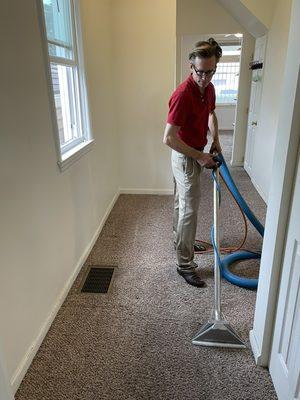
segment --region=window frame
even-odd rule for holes
[[[227,107],[229,106],[236,107],[238,102],[239,82],[238,84],[235,102],[218,102],[218,97],[216,93],[216,106],[219,107]],[[222,58],[219,64],[225,64],[223,65],[235,63],[238,64],[238,70],[237,75],[239,76],[239,80],[238,81],[240,80],[240,73],[241,65],[240,60],[233,61],[229,61],[225,59],[223,62]],[[228,73],[226,72],[221,72],[220,74],[226,75]],[[213,79],[212,82],[216,89],[216,84],[215,86]],[[215,78],[217,74],[215,74],[214,76]],[[218,72],[218,66],[217,68],[217,72]]]
[[[216,107],[220,108],[237,107],[238,103],[239,90],[240,84],[241,62],[241,58],[243,42],[243,37],[234,39],[230,37],[234,34],[230,34],[225,36],[223,35],[213,35],[216,39],[221,47],[223,51],[223,55],[220,61],[220,64],[224,63],[224,64],[232,62],[239,63],[239,68],[238,73],[239,79],[235,103],[231,102],[217,102],[217,94],[216,97]],[[240,47],[240,53],[236,55],[226,55],[225,52],[227,46],[236,46]],[[218,36],[221,36],[219,40]],[[218,73],[218,67],[217,70]]]
[[[70,0],[72,38],[73,52],[73,60],[64,59],[63,57],[49,56],[48,43],[55,44],[55,40],[48,40],[47,35],[45,17],[44,13],[43,0],[36,0],[40,30],[42,38],[42,44],[44,56],[48,91],[51,117],[57,157],[57,163],[61,171],[65,170],[83,155],[90,151],[93,146],[94,140],[92,134],[90,122],[90,116],[88,102],[88,94],[86,82],[83,53],[82,34],[79,11],[79,0]],[[78,82],[77,93],[78,91],[78,98],[80,109],[80,113],[79,117],[81,122],[82,137],[75,139],[70,143],[61,146],[59,136],[59,131],[56,111],[55,98],[52,81],[51,70],[51,63],[55,63],[59,65],[76,66],[73,71],[76,75],[75,81]],[[64,43],[62,47],[66,47]]]

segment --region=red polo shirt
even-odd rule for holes
[[[199,88],[191,74],[184,82],[179,85],[172,95],[169,101],[169,112],[167,122],[173,125],[179,126],[178,136],[188,145],[197,149],[203,149],[207,142],[208,121],[209,113],[215,109],[215,90],[213,84],[209,83],[205,90],[203,98],[200,94]]]

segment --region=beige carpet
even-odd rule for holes
[[[81,272],[56,318],[17,393],[16,400],[194,400],[202,399],[234,400],[271,400],[276,398],[268,371],[262,368],[256,367],[250,350],[219,349],[193,346],[191,340],[193,336],[210,315],[213,297],[212,255],[197,256],[196,260],[202,268],[202,273],[207,282],[207,287],[203,289],[188,286],[176,271],[171,229],[173,200],[171,196],[131,195],[121,195],[117,202],[85,265],[110,263],[118,265],[118,270],[111,292],[107,295],[78,294],[78,290],[85,268]],[[222,294],[223,310],[228,319],[249,345],[248,335],[252,325],[256,293],[232,285],[224,281]],[[244,234],[241,218],[225,192],[222,197],[222,236],[224,245],[236,245]],[[212,183],[209,171],[205,171],[202,178],[203,192],[198,228],[198,237],[208,241],[212,214]],[[233,177],[249,205],[264,224],[265,204],[254,189],[247,175],[240,167],[232,171]],[[262,240],[251,227],[246,248],[260,249]],[[258,262],[248,262],[241,266],[242,272],[249,276],[257,274]],[[231,134],[222,134],[224,153],[228,159],[232,138]]]

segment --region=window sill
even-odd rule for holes
[[[237,103],[219,103],[221,104],[216,104],[216,108],[229,107],[229,106],[236,107],[237,105]]]
[[[63,154],[60,161],[58,161],[58,164],[61,171],[64,171],[85,154],[91,150],[93,146],[94,140],[92,139],[93,140],[86,141],[80,144],[74,148]]]

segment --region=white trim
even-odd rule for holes
[[[58,131],[58,127],[56,115],[56,111],[54,95],[52,83],[51,73],[50,66],[50,60],[48,50],[48,45],[47,41],[45,21],[42,0],[36,0],[37,13],[41,36],[41,43],[44,59],[44,67],[46,76],[46,80],[48,92],[49,104],[49,110],[51,118],[52,125],[52,129],[54,138],[57,160],[61,160],[61,154],[59,138]]]
[[[72,67],[77,67],[77,65],[75,61],[71,59],[64,58],[62,57],[49,55],[50,64],[51,63],[55,63],[55,64],[67,66]]]
[[[76,147],[80,144],[81,144],[85,141],[84,138],[85,137],[79,136],[81,137],[71,140],[68,142],[61,146],[62,152],[62,159],[64,154],[65,154],[72,149]]]
[[[243,161],[233,160],[231,160],[230,163],[231,166],[234,167],[244,167],[244,165]]]
[[[75,280],[91,251],[107,219],[119,196],[119,191],[114,196],[105,213],[99,225],[90,242],[86,247],[82,255],[76,265],[73,272],[69,278],[57,299],[50,313],[41,327],[40,331],[32,343],[13,375],[10,383],[14,394],[16,392],[24,377],[33,359],[37,352],[58,312]]]
[[[82,126],[86,128],[85,137],[88,141],[93,139],[91,124],[91,118],[89,104],[89,96],[87,84],[87,80],[85,66],[85,60],[83,46],[83,39],[81,22],[79,6],[78,0],[74,1],[74,6],[73,10],[74,14],[74,25],[76,22],[77,29],[75,32],[76,37],[75,56],[78,61],[78,67],[80,71],[78,75],[79,91],[79,99],[81,112],[82,122]]]
[[[227,107],[231,107],[229,106],[236,107],[237,105],[237,101],[234,103],[216,103],[216,108]]]
[[[86,141],[82,143],[81,143],[77,146],[66,152],[62,155],[62,160],[57,162],[61,171],[64,171],[71,166],[71,165],[85,154],[91,150],[93,146],[94,140],[89,140],[91,141]]]
[[[221,108],[225,107],[223,108],[227,107],[225,108],[232,107],[232,108],[236,107],[237,103],[216,103],[216,108]]]
[[[48,43],[52,44],[58,47],[62,47],[68,49],[68,50],[72,50],[73,49],[72,46],[69,45],[65,42],[59,40],[53,39],[51,39],[47,38]]]
[[[266,364],[262,358],[262,354],[261,354],[257,339],[254,331],[252,329],[249,334],[250,343],[254,358],[257,365],[265,366]]]
[[[72,42],[74,58],[75,63],[77,64],[79,63],[78,54],[78,47],[79,43],[78,42],[77,23],[79,19],[78,16],[78,10],[74,11],[76,6],[77,8],[78,0],[69,0],[70,2],[71,25],[72,37]]]
[[[173,189],[143,189],[125,188],[120,188],[119,190],[120,194],[139,194],[158,195],[173,195],[174,191]]]

